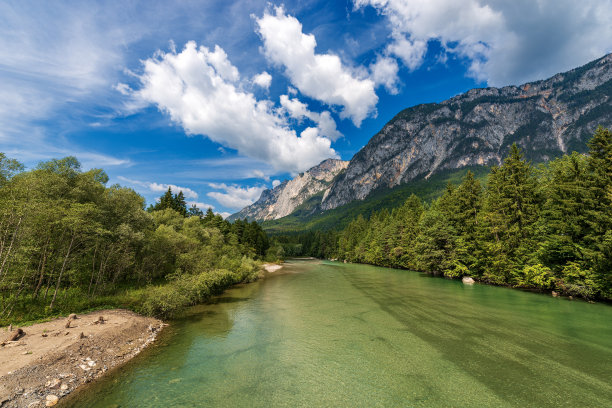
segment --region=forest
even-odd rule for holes
[[[131,189],[115,185],[107,186],[109,176],[101,169],[83,171],[77,158],[71,157],[43,162],[28,172],[21,163],[0,153],[0,325],[27,321],[103,307],[125,307],[145,314],[166,317],[187,305],[203,301],[233,284],[256,279],[270,245],[266,235],[258,224],[239,221],[231,224],[209,210],[205,213],[195,207],[187,208],[182,192],[175,194],[169,189],[156,204],[145,210],[145,199]]]
[[[612,132],[600,126],[588,144],[589,153],[585,155],[573,152],[536,167],[527,161],[519,148],[514,144],[502,164],[491,168],[485,183],[480,183],[469,170],[459,185],[449,183],[441,196],[431,202],[424,202],[414,194],[400,206],[392,210],[383,209],[367,219],[360,215],[341,231],[313,231],[299,235],[274,237],[282,244],[286,255],[303,255],[426,272],[453,278],[468,276],[485,283],[548,291],[590,299],[612,299]]]

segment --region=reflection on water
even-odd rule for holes
[[[480,285],[469,286],[443,279],[433,279],[418,273],[366,266],[313,261],[296,261],[262,281],[233,288],[210,304],[193,307],[161,334],[159,342],[114,375],[70,398],[69,406],[134,407],[230,406],[234,407],[355,406],[612,406],[612,308],[606,305],[570,301],[537,294]]]

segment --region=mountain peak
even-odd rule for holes
[[[285,216],[289,214],[311,197],[322,192],[326,192],[335,177],[347,167],[349,162],[331,158],[323,161],[317,165],[298,175],[291,180],[285,180],[279,185],[272,189],[268,189],[263,191],[259,199],[251,205],[246,207],[239,212],[228,217],[228,220],[244,219],[255,220],[259,221],[277,219]]]

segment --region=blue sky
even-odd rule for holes
[[[170,185],[183,190],[189,201],[227,215],[256,200],[261,191],[331,156],[348,160],[400,110],[419,103],[438,102],[474,87],[510,85],[540,79],[585,63],[612,51],[612,0],[567,1],[563,0],[427,0],[276,1],[203,1],[27,1],[5,1],[0,4],[0,150],[32,167],[42,160],[75,154],[85,168],[104,167],[112,182],[132,187],[152,203]]]

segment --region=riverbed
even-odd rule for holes
[[[498,287],[471,285],[414,272],[367,266],[313,260],[288,262],[284,268],[260,281],[228,290],[212,304],[195,306],[163,332],[156,344],[116,372],[71,397],[67,406],[82,407],[302,407],[437,407],[612,406],[612,307]]]

